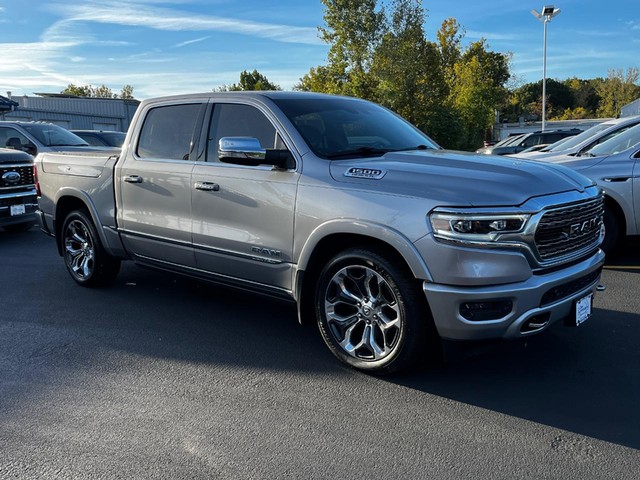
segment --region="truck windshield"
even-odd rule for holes
[[[343,159],[366,156],[380,156],[387,152],[426,149],[440,149],[438,145],[426,135],[405,120],[388,110],[375,104],[363,100],[340,97],[321,97],[305,99],[273,99],[275,103],[293,124],[310,148],[317,156],[328,159]]]
[[[59,126],[52,124],[31,124],[29,125],[22,125],[25,130],[26,130],[45,146],[87,146],[88,144],[81,138],[67,130]]]

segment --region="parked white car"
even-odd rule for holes
[[[589,150],[595,146],[608,140],[618,134],[636,125],[640,124],[640,116],[608,120],[594,126],[577,135],[572,137],[565,141],[555,143],[535,152],[522,152],[509,155],[520,158],[535,159],[540,159],[562,155],[578,155]]]
[[[615,249],[621,239],[625,236],[640,235],[640,123],[618,134],[578,155],[574,154],[559,155],[538,159],[541,161],[562,164],[578,171],[594,180],[605,191],[605,212],[604,216],[605,236],[602,248],[608,254],[615,253]]]

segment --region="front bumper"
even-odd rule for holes
[[[25,223],[35,222],[36,218],[37,200],[35,190],[29,191],[6,193],[0,194],[0,226]],[[12,207],[17,206],[24,206],[24,213],[16,214],[12,215]]]
[[[576,300],[595,290],[600,280],[600,272],[604,264],[604,253],[599,249],[593,256],[574,265],[542,275],[534,275],[522,282],[493,286],[471,287],[461,287],[424,282],[423,289],[430,306],[437,330],[443,339],[460,340],[505,339],[522,337],[541,332],[553,324],[571,315]],[[511,311],[498,319],[471,321],[461,315],[461,305],[475,302],[511,302]],[[538,328],[530,329],[531,323],[543,325]]]

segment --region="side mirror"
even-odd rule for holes
[[[264,149],[256,138],[250,137],[224,137],[219,140],[218,151],[218,157],[221,162],[247,166],[272,165],[279,168],[286,169],[291,169],[295,167],[295,163],[292,156],[288,150]]]

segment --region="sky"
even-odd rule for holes
[[[326,62],[328,46],[319,39],[318,27],[323,25],[323,6],[319,0],[98,0],[0,0],[0,94],[31,95],[37,92],[58,93],[69,84],[99,86],[104,84],[117,93],[126,83],[134,87],[134,96],[139,99],[179,93],[206,92],[220,86],[238,82],[240,71],[256,69],[285,90],[290,90],[310,68]],[[542,78],[543,25],[530,12],[551,4],[562,10],[548,25],[547,50],[547,78],[564,79],[575,76],[582,78],[606,77],[609,70],[640,66],[640,0],[559,0],[555,3],[536,3],[526,0],[423,0],[426,11],[425,30],[429,40],[436,41],[436,33],[444,19],[454,17],[465,30],[465,43],[486,38],[491,50],[512,54],[512,71],[518,83],[534,82]]]

